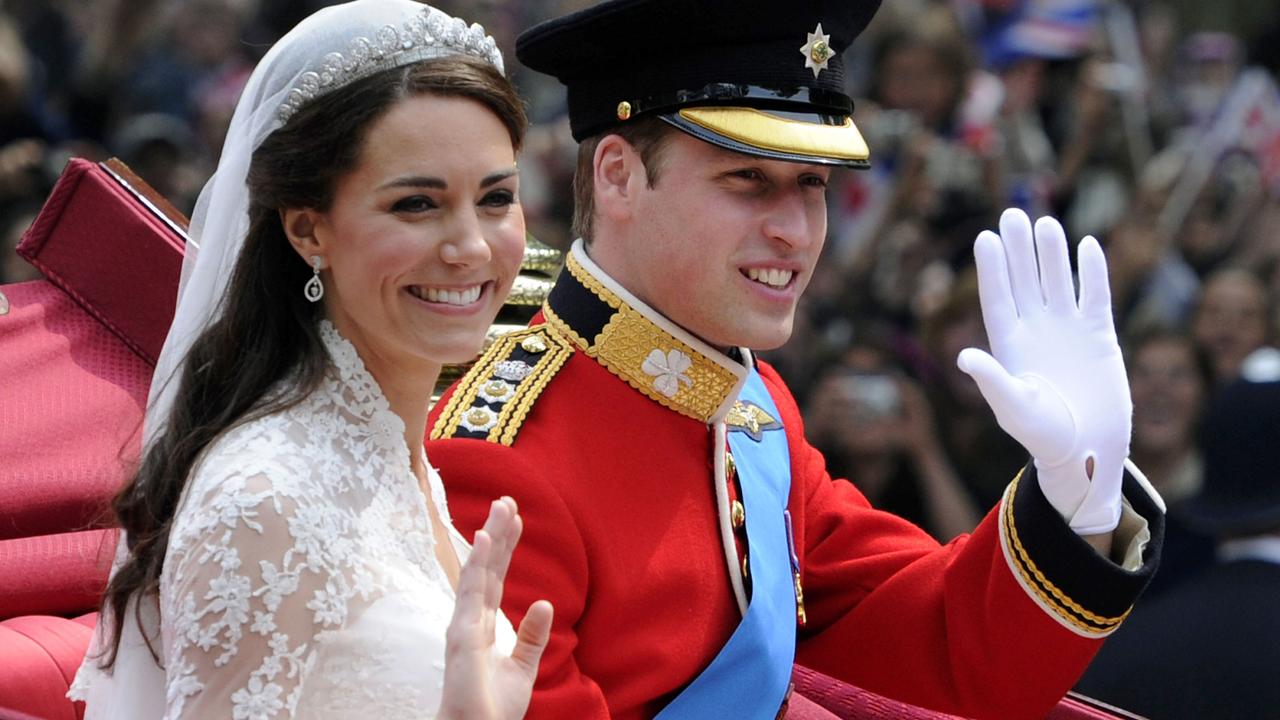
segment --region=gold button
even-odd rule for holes
[[[616,113],[617,119],[621,121],[626,121],[632,116],[632,105],[627,101],[621,101],[617,106]]]
[[[726,478],[729,480],[733,479],[736,473],[736,464],[731,453],[726,452],[725,459]]]
[[[744,578],[749,577],[749,560],[748,555],[744,553],[742,560],[742,574]]]
[[[467,412],[467,419],[470,424],[480,426],[487,424],[492,418],[491,412],[483,408],[474,408]]]
[[[488,395],[499,398],[504,397],[509,393],[510,387],[504,382],[496,380],[488,382],[485,386],[485,391]]]
[[[731,521],[734,528],[738,529],[742,528],[745,522],[745,509],[742,503],[735,499],[732,504],[731,515]]]
[[[541,353],[547,351],[547,345],[541,336],[533,335],[524,339],[521,344],[522,349],[530,353]]]

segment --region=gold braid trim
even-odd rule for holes
[[[609,354],[601,354],[598,346],[590,344],[548,306],[544,304],[543,313],[547,328],[557,335],[581,348],[587,356],[591,357],[634,389],[663,406],[677,412],[706,422],[718,406],[713,407],[705,417],[670,398],[654,391],[648,383],[637,380],[624,363],[611,362]],[[616,313],[610,325],[617,319]]]
[[[1058,616],[1084,632],[1093,635],[1105,635],[1115,630],[1130,613],[1131,609],[1116,617],[1106,617],[1088,611],[1050,581],[1036,565],[1023,545],[1018,535],[1014,518],[1013,507],[1018,485],[1024,473],[1020,470],[1009,488],[1002,512],[1005,521],[1002,529],[1005,541],[1013,552],[1013,565],[1023,580],[1025,587],[1030,588],[1047,607],[1053,608]]]
[[[595,353],[600,363],[649,398],[671,409],[704,422],[709,422],[737,384],[737,377],[688,345],[673,337],[632,308],[624,306],[610,320],[599,335]],[[668,396],[656,390],[653,376],[642,370],[645,360],[655,348],[665,353],[673,349],[683,353],[692,360],[686,372],[690,383],[679,382],[675,396]]]
[[[504,335],[498,338],[462,379],[432,428],[429,439],[436,440],[455,436],[466,413],[474,408],[481,408],[496,413],[496,421],[488,430],[485,440],[509,446],[513,443],[519,430],[537,399],[575,350],[570,343],[541,325]],[[477,401],[483,384],[500,378],[495,372],[498,364],[511,358],[516,348],[529,338],[540,338],[546,349],[529,355],[525,362],[532,366],[528,375],[518,381],[510,396],[495,410]]]
[[[738,384],[738,378],[734,373],[672,335],[624,301],[588,272],[571,253],[567,259],[566,268],[572,277],[615,312],[595,338],[584,337],[558,316],[548,303],[543,304],[543,314],[548,328],[567,341],[574,344],[633,388],[665,407],[703,422],[709,422]],[[656,378],[644,370],[645,361],[655,349],[665,356],[672,351],[678,351],[689,358],[690,366],[677,382],[674,396],[656,390]]]
[[[574,352],[571,346],[553,333],[545,333],[541,336],[555,345],[543,353],[533,372],[518,385],[514,397],[503,405],[501,416],[489,435],[489,441],[496,441],[505,446],[512,446],[518,432],[537,399]]]
[[[514,343],[508,342],[509,335],[498,338],[461,379],[449,400],[433,426],[429,436],[430,441],[453,436],[461,421],[463,412],[471,408],[480,386],[491,377],[493,368],[497,363],[508,356]]]

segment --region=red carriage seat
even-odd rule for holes
[[[185,219],[118,163],[99,165],[82,160],[72,160],[18,249],[45,276],[40,280],[0,286],[0,514],[0,716],[78,720],[84,710],[63,697],[87,648],[115,546],[116,532],[105,527],[109,501],[137,457],[140,425],[154,363],[172,317],[184,241]]]

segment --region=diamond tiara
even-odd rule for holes
[[[319,68],[302,73],[278,110],[277,117],[282,125],[307,102],[332,90],[383,70],[406,65],[423,60],[457,54],[468,54],[489,62],[500,72],[504,72],[503,58],[494,41],[479,24],[466,25],[464,21],[431,7],[425,7],[422,11],[400,25],[387,24],[376,31],[373,38],[357,37],[350,42],[346,53],[332,52],[325,56]]]

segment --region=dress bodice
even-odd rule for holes
[[[453,611],[454,591],[437,559],[427,502],[433,502],[462,562],[470,548],[452,526],[439,474],[428,465],[429,498],[412,471],[402,424],[352,346],[325,320],[320,331],[333,362],[318,387],[295,406],[237,425],[212,444],[195,467],[174,520],[160,582],[161,643],[165,670],[165,717],[306,718],[378,717],[382,720],[429,717],[438,709],[443,678],[445,632]],[[499,619],[497,651],[509,653],[516,639],[509,622]]]

